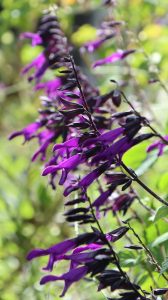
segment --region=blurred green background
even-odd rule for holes
[[[39,48],[32,48],[28,42],[19,41],[19,33],[26,31],[35,31],[38,20],[42,10],[57,4],[61,7],[58,12],[62,26],[70,39],[77,49],[85,42],[95,38],[96,32],[93,26],[99,26],[101,19],[112,16],[117,20],[125,20],[125,25],[117,39],[110,41],[94,54],[90,55],[85,54],[83,58],[86,65],[90,66],[92,61],[100,57],[104,57],[119,48],[136,48],[137,52],[128,60],[103,67],[91,73],[96,77],[96,83],[104,93],[112,87],[108,79],[114,79],[123,83],[123,89],[131,101],[136,101],[136,107],[154,122],[155,127],[163,134],[168,133],[168,46],[168,23],[167,0],[120,0],[114,9],[106,9],[101,6],[101,1],[86,1],[64,0],[60,1],[20,0],[0,0],[0,7],[0,112],[0,129],[1,133],[0,146],[1,151],[0,160],[0,289],[0,300],[15,300],[19,299],[30,300],[53,299],[57,300],[62,288],[62,283],[52,284],[45,287],[40,287],[39,280],[42,273],[40,269],[46,259],[40,259],[32,263],[27,263],[26,255],[33,247],[47,247],[67,237],[75,234],[74,227],[70,228],[64,221],[62,214],[64,209],[60,190],[54,191],[48,186],[47,179],[40,176],[42,168],[41,162],[31,163],[31,156],[38,145],[34,141],[22,146],[22,137],[9,142],[8,135],[15,130],[19,130],[35,119],[38,115],[37,110],[40,104],[39,97],[35,95],[30,83],[20,75],[21,68],[39,53]],[[167,153],[157,161],[155,153],[147,157],[145,150],[148,143],[143,143],[127,153],[125,157],[125,163],[135,169],[143,162],[143,168],[139,170],[146,182],[156,191],[163,196],[168,198],[167,185],[168,187]],[[127,215],[135,214],[138,209],[140,221],[135,219],[134,226],[153,250],[161,264],[166,258],[167,240],[167,236],[159,243],[152,244],[158,236],[167,233],[167,224],[162,219],[154,222],[150,215],[136,201]],[[138,282],[143,284],[143,288],[149,287],[151,283],[149,277],[150,269],[143,254],[137,255],[126,250],[124,255],[120,255],[124,267],[136,275]],[[66,300],[74,299],[87,300],[94,298],[101,300],[105,299],[102,293],[96,294],[96,284],[92,282],[83,282],[75,285],[65,297]],[[141,198],[148,206],[156,208],[160,207],[151,198],[139,189]],[[108,230],[112,230],[117,224],[115,219],[110,213],[103,226]],[[116,244],[116,250],[121,251],[126,242],[122,241]],[[158,83],[152,84],[147,83],[151,79],[159,79]],[[140,273],[140,263],[144,264],[144,270]],[[157,281],[159,275],[154,273]],[[145,229],[142,229],[141,223],[143,223]],[[94,189],[92,193],[94,200]],[[131,267],[135,267],[133,272]]]

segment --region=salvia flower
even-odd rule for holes
[[[34,79],[39,82],[48,68],[54,66],[54,68],[58,68],[62,66],[62,57],[66,55],[69,50],[69,46],[68,45],[67,40],[64,35],[60,28],[59,24],[55,16],[51,13],[46,13],[41,19],[39,23],[38,30],[36,34],[26,33],[22,34],[22,38],[32,38],[32,46],[39,44],[44,47],[44,51],[22,70],[24,74],[28,72],[33,68],[35,68],[35,73],[29,77],[30,81]]]
[[[29,125],[20,131],[13,132],[9,137],[10,140],[18,136],[23,135],[26,142],[27,141],[28,141],[34,137],[35,137],[35,134],[38,129],[42,126],[41,122],[36,122],[29,124]]]
[[[103,164],[102,165],[95,169],[84,177],[79,183],[78,187],[80,187],[80,188],[85,190],[97,179],[98,179],[101,174],[102,174],[109,168],[110,164],[111,163],[107,162]]]
[[[35,88],[36,92],[38,90],[44,90],[46,94],[49,98],[54,98],[58,94],[58,90],[57,89],[61,86],[62,82],[61,78],[57,78],[46,82],[41,82],[37,84],[36,84]]]
[[[49,282],[58,281],[56,280],[61,280],[65,281],[65,285],[62,293],[61,296],[62,297],[64,296],[68,289],[73,283],[78,281],[82,279],[88,272],[88,267],[84,266],[78,268],[70,270],[69,272],[62,274],[64,275],[59,276],[51,275],[47,275],[42,278],[40,282],[40,284],[44,284]]]
[[[108,35],[102,38],[99,38],[93,41],[91,41],[87,43],[84,45],[83,46],[81,50],[82,52],[84,48],[84,50],[86,50],[91,53],[98,49],[101,45],[111,38],[115,36],[114,32],[113,34]]]
[[[135,52],[135,50],[133,49],[129,50],[119,50],[111,55],[103,59],[97,61],[93,64],[93,68],[107,64],[113,63],[117,61],[122,60],[128,56],[129,55]]]
[[[163,155],[164,151],[164,148],[168,145],[165,143],[161,140],[160,140],[158,141],[157,141],[152,144],[147,148],[147,152],[151,152],[153,150],[158,149],[158,156],[159,156]],[[168,143],[168,136],[164,136],[164,138]]]
[[[40,147],[34,154],[32,158],[32,161],[36,160],[39,155],[41,155],[41,159],[43,162],[46,158],[46,152],[48,147],[57,136],[57,134],[56,133],[52,131],[47,129],[48,130],[41,131],[37,136],[40,146]]]
[[[90,146],[92,144],[101,143],[105,145],[107,145],[111,144],[115,140],[121,135],[124,133],[124,128],[120,127],[118,128],[117,128],[102,134],[100,136],[93,138],[89,138],[85,143],[84,141],[83,146]]]
[[[33,47],[37,45],[41,45],[42,44],[42,40],[39,34],[30,32],[25,32],[20,35],[20,39],[31,39],[32,41],[32,45]]]
[[[80,246],[74,249],[71,255],[64,254],[58,255],[54,254],[50,254],[47,266],[43,268],[43,270],[51,272],[55,263],[62,260],[67,260],[71,261],[70,269],[75,267],[89,260],[89,257],[95,253],[97,252],[95,250],[102,248],[102,245],[100,244],[92,243],[85,246]],[[84,252],[88,250],[93,250],[92,252]]]
[[[124,187],[124,189],[129,187],[131,183],[130,178],[128,178],[125,174],[121,173],[111,172],[106,172],[105,174],[105,178],[107,182],[107,187],[108,187],[106,191],[100,191],[100,194],[98,198],[94,201],[92,205],[96,208],[97,216],[98,217],[100,217],[100,213],[101,211],[106,212],[110,210],[111,211],[112,210],[113,212],[122,210],[126,213],[127,209],[131,204],[132,203],[135,196],[133,193],[129,193],[124,195],[121,195],[116,198],[113,198],[117,195],[116,194],[115,192],[115,196],[113,194],[117,187],[121,186],[122,184],[122,190]],[[110,204],[109,205],[109,206],[106,205]]]
[[[112,209],[112,210],[114,213],[114,214],[118,211],[123,211],[123,214],[124,216],[127,211],[127,210],[132,203],[136,197],[137,196],[133,193],[126,193],[128,194],[123,194],[117,197],[113,200]]]
[[[35,78],[39,81],[47,69],[48,68],[48,64],[45,58],[45,57],[44,53],[39,54],[30,64],[29,64],[24,67],[22,71],[22,74],[24,74],[28,73],[31,69],[35,69],[34,75],[32,75],[28,77],[29,81],[31,81]]]
[[[69,157],[71,158],[66,159],[59,164],[57,165],[51,165],[45,168],[45,169],[42,174],[44,176],[49,175],[47,174],[51,174],[57,171],[57,170],[61,170],[65,172],[66,170],[66,174],[75,168],[80,164],[78,163],[82,163],[83,159],[81,155],[82,154],[76,154],[76,155]]]
[[[100,207],[104,205],[107,201],[109,197],[115,189],[115,186],[111,186],[109,189],[104,192],[102,192],[98,198],[94,201],[92,205],[94,206],[92,207],[96,207],[96,210],[99,211]]]
[[[55,263],[62,260],[66,260],[70,261],[70,268],[68,272],[63,274],[59,276],[51,275],[46,275],[41,279],[40,283],[43,284],[53,281],[64,280],[65,284],[62,296],[64,296],[68,288],[75,282],[79,280],[89,273],[93,275],[100,273],[105,269],[108,264],[112,261],[110,256],[111,252],[105,248],[103,248],[105,240],[106,239],[110,242],[115,242],[121,238],[129,229],[125,226],[113,230],[104,236],[98,231],[96,229],[95,232],[80,235],[73,239],[66,240],[47,249],[36,249],[30,252],[27,257],[28,260],[31,260],[37,257],[49,255],[49,260],[47,266],[43,269],[47,271],[52,271]],[[70,251],[74,251],[70,254],[66,254]]]

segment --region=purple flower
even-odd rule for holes
[[[36,84],[35,89],[35,90],[39,90],[44,89],[48,97],[52,98],[56,96],[57,92],[57,90],[61,85],[62,83],[60,78],[56,78],[56,79],[48,81],[49,82],[41,82]]]
[[[127,137],[127,136],[122,138],[116,142],[99,154],[98,154],[93,158],[92,163],[97,163],[99,161],[104,160],[108,160],[112,162],[116,155],[119,155],[121,158],[125,151],[132,147],[133,144],[131,140],[130,142]]]
[[[85,49],[89,52],[91,53],[95,51],[97,49],[106,41],[111,38],[115,36],[115,34],[111,34],[111,35],[106,36],[102,38],[97,39],[93,41],[91,41],[83,45],[83,47],[81,48],[82,52],[84,48],[85,51]]]
[[[158,156],[159,156],[163,155],[164,149],[167,145],[167,144],[162,141],[162,140],[158,140],[160,141],[157,141],[152,144],[147,148],[147,152],[149,152],[155,149],[158,149]],[[164,136],[164,138],[167,142],[168,140],[168,136]]]
[[[18,136],[23,135],[26,142],[27,141],[28,141],[34,137],[36,136],[34,135],[37,130],[42,126],[40,122],[36,122],[29,124],[29,125],[20,131],[14,132],[9,136],[9,140],[10,140]]]
[[[97,208],[95,209],[98,211],[100,207],[100,206],[104,205],[107,201],[110,195],[111,195],[115,188],[115,186],[111,188],[106,191],[101,193],[99,197],[94,201],[92,205]]]
[[[83,162],[83,160],[81,154],[77,154],[75,155],[74,155],[67,159],[63,160],[60,164],[56,165],[51,165],[45,168],[42,174],[44,176],[49,175],[47,174],[51,174],[59,170],[61,170],[67,173],[66,174],[67,176],[68,172],[75,168],[81,163]]]
[[[108,161],[112,163],[117,154],[120,160],[126,151],[127,151],[134,146],[143,141],[152,137],[154,135],[152,134],[143,134],[138,136],[134,138],[133,137],[137,132],[137,130],[135,126],[134,127],[132,130],[133,131],[126,129],[128,130],[124,133],[127,135],[117,141],[100,153],[94,156],[94,157],[92,160],[92,164],[97,163],[101,161]]]
[[[60,254],[62,255],[50,254],[49,259],[47,266],[43,268],[43,270],[50,271],[54,270],[53,269],[54,264],[58,261],[63,260],[71,260],[71,268],[75,266],[75,267],[79,264],[83,263],[84,259],[87,260],[87,258],[89,259],[87,255],[88,255],[88,251],[86,254],[86,256],[84,255],[79,255],[79,256],[76,254],[81,254],[81,252],[84,252],[88,250],[96,250],[102,248],[102,245],[94,243],[92,243],[85,246],[81,246],[74,249],[72,254],[70,255]],[[83,259],[82,261],[80,260]]]
[[[69,47],[66,39],[60,27],[56,17],[51,14],[53,13],[46,13],[40,20],[38,28],[38,32],[34,34],[29,32],[22,34],[21,38],[28,38],[32,39],[32,46],[38,45],[38,44],[42,45],[44,49],[42,53],[23,69],[23,74],[27,73],[30,69],[35,68],[35,73],[31,76],[29,78],[30,81],[34,79],[39,82],[41,78],[46,71],[48,67],[52,67],[54,64],[54,68],[58,68],[63,65],[62,61],[62,57],[65,57],[69,51]]]
[[[96,250],[101,248],[102,246],[102,245],[94,243],[91,243],[85,246],[78,247],[72,251],[74,252],[72,253],[77,253],[82,252],[88,250]]]
[[[20,35],[20,39],[31,39],[32,41],[32,47],[34,47],[34,46],[42,44],[42,40],[39,34],[35,33],[27,32],[25,32]]]
[[[30,252],[27,257],[28,260],[31,260],[37,257],[53,254],[58,256],[64,254],[70,250],[74,249],[75,248],[80,245],[90,243],[97,241],[99,237],[94,233],[85,233],[87,234],[82,234],[76,237],[77,238],[69,239],[67,240],[57,244],[47,249],[35,249]]]
[[[55,137],[56,139],[57,134],[54,132],[47,129],[48,130],[45,130],[39,133],[36,137],[38,138],[39,142],[40,146],[41,145],[39,149],[35,152],[32,158],[32,162],[33,160],[34,162],[41,153],[41,159],[43,162],[46,158],[46,153],[47,149],[50,144],[54,139]]]
[[[86,140],[87,141],[83,143],[83,146],[90,146],[88,145],[99,143],[99,142],[103,144],[108,145],[114,141],[116,139],[122,134],[124,133],[124,128],[120,127],[118,128],[117,128],[102,134],[100,136]]]
[[[78,186],[79,187],[82,189],[86,190],[93,182],[94,181],[109,168],[110,165],[109,162],[107,163],[105,163],[100,166],[99,167],[95,169],[84,177],[79,183]]]
[[[45,276],[41,279],[40,284],[44,284],[53,281],[61,280],[65,281],[65,283],[63,291],[61,295],[61,297],[63,297],[69,288],[73,283],[78,281],[82,279],[88,272],[88,267],[84,266],[78,268],[70,270],[69,272],[62,274],[64,275],[59,276],[49,275]]]
[[[114,230],[106,235],[106,238],[108,238],[108,241],[114,242],[118,240],[123,236],[124,236],[129,229],[129,228],[125,226],[121,226],[123,227],[120,227]]]
[[[55,144],[53,148],[53,151],[60,150],[61,148],[61,152],[64,152],[68,150],[66,149],[73,149],[77,147],[78,147],[79,142],[79,138],[77,137],[73,137],[75,138],[72,138],[68,140],[63,143],[59,144]]]
[[[103,245],[99,239],[100,238],[98,234],[96,233],[87,233],[77,236],[76,238],[67,240],[57,244],[47,249],[35,249],[30,252],[27,257],[28,260],[31,260],[37,257],[49,255],[49,260],[47,266],[42,270],[52,271],[54,263],[55,263],[61,260],[67,260],[71,261],[70,268],[70,270],[77,267],[78,265],[86,263],[93,261],[94,257],[99,249],[103,247]],[[72,254],[68,255],[65,254],[71,250],[73,250]],[[92,252],[84,252],[88,250],[92,250]],[[110,239],[111,239],[108,234],[107,236],[109,240]],[[86,244],[83,246],[79,246],[83,244]]]
[[[50,250],[50,256],[48,264],[45,270],[52,270],[54,262],[64,259],[70,261],[70,270],[66,273],[60,276],[50,275],[44,276],[39,283],[44,284],[53,281],[64,280],[65,284],[63,292],[61,296],[64,296],[71,284],[81,279],[87,274],[91,272],[92,275],[102,272],[111,261],[110,253],[108,249],[102,248],[104,244],[101,235],[99,237],[99,233],[92,233],[89,238],[88,234],[81,235],[74,239],[56,245],[49,249],[48,248],[48,253]],[[114,230],[106,235],[107,241],[114,242],[121,238],[127,231],[129,228],[124,226]],[[65,253],[70,250],[73,246],[85,242],[93,240],[93,237],[100,241],[100,245],[92,243],[89,245],[82,247],[78,247],[74,250],[72,254],[66,255]],[[37,256],[46,255],[43,253],[39,252],[39,249],[36,249],[36,253],[30,253],[28,258],[31,259]],[[89,249],[94,250],[90,252],[83,252]],[[82,265],[81,268],[77,266]]]
[[[135,50],[131,49],[133,50],[119,50],[111,55],[103,59],[97,61],[93,64],[93,68],[95,68],[99,66],[111,63],[113,63],[119,60],[123,60],[124,58],[130,54],[135,52]]]
[[[90,233],[82,234],[78,236],[75,238],[66,240],[55,245],[47,249],[35,249],[30,252],[27,256],[28,261],[29,260],[33,260],[32,259],[43,256],[48,256],[49,254],[49,260],[47,266],[43,269],[46,270],[52,271],[54,263],[58,261],[63,259],[67,259],[72,260],[73,256],[71,256],[64,255],[71,250],[73,250],[74,255],[88,250],[92,250],[95,254],[94,250],[97,250],[103,247],[103,245],[100,241],[100,236],[97,234],[93,232]],[[110,233],[106,234],[108,240],[111,240]],[[80,260],[79,258],[78,263]]]
[[[35,71],[34,75],[33,75],[28,78],[29,80],[30,81],[36,78],[38,82],[40,80],[43,74],[44,74],[48,67],[49,66],[47,61],[46,60],[44,53],[41,53],[40,55],[35,58],[32,62],[23,68],[22,73],[24,74],[28,73],[33,67],[35,70]]]
[[[78,252],[79,253],[73,253],[69,255],[65,255],[64,258],[65,260],[69,260],[71,261],[70,268],[70,269],[74,269],[75,268],[79,265],[88,263],[93,261],[94,259],[95,254],[96,256],[97,251],[93,251],[91,252],[86,252],[82,253]]]
[[[10,140],[18,136],[23,135],[25,140],[25,142],[30,140],[33,138],[37,138],[40,145],[40,147],[34,154],[32,158],[32,161],[36,160],[36,159],[41,153],[41,160],[45,160],[46,151],[49,145],[53,140],[53,139],[57,137],[57,133],[53,131],[47,130],[49,129],[44,130],[37,134],[36,132],[39,128],[43,126],[42,123],[44,122],[42,122],[38,121],[40,122],[35,122],[30,124],[26,127],[20,131],[15,132],[13,133],[9,136],[9,140]]]
[[[114,204],[113,202],[112,209],[115,214],[118,211],[123,211],[123,214],[125,214],[127,210],[132,203],[136,197],[137,196],[133,193],[128,193],[130,194],[123,194],[114,199]]]
[[[97,40],[86,43],[82,48],[86,49],[87,51],[91,53],[92,52],[93,52],[97,49],[104,43],[105,39],[104,38],[102,39],[97,39]]]
[[[63,254],[74,248],[75,248],[76,244],[76,240],[74,239],[70,239],[65,241],[64,241],[57,244],[47,249],[35,249],[30,252],[27,257],[28,260],[31,260],[37,257],[53,254],[56,256],[62,255]]]

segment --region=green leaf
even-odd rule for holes
[[[146,149],[149,143],[145,141],[142,143],[137,145],[130,149],[124,154],[123,159],[124,163],[133,169],[137,169],[146,158]]]
[[[159,181],[159,189],[164,192],[167,190],[168,182],[168,172],[167,172],[165,173],[161,176],[161,177]]]
[[[158,158],[157,153],[157,151],[155,151],[144,160],[135,172],[136,172],[137,176],[140,176],[144,174],[155,162]]]
[[[140,274],[140,275],[137,281],[138,284],[141,285],[148,279],[149,275],[150,274],[146,273],[144,274]]]
[[[124,267],[131,267],[136,265],[141,259],[141,255],[135,256],[136,255],[132,253],[134,252],[120,252],[119,258],[120,256],[121,265]]]
[[[162,274],[166,271],[168,270],[168,256],[165,261],[162,262],[161,270],[160,273]]]
[[[168,232],[167,232],[163,234],[157,238],[155,240],[152,244],[152,247],[155,247],[159,245],[168,241]]]
[[[96,39],[96,29],[92,26],[88,24],[85,24],[78,28],[78,30],[72,34],[72,42],[79,46],[94,39],[95,37]]]
[[[157,209],[159,210],[157,210],[153,220],[155,222],[164,217],[167,217],[168,215],[168,207],[166,206],[162,206]]]

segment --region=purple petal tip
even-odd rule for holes
[[[42,173],[42,176],[46,176],[46,175],[54,173],[57,169],[57,167],[55,166],[50,166],[46,167]]]
[[[39,249],[35,249],[33,250],[29,253],[28,254],[26,258],[28,259],[26,260],[31,260],[37,257],[39,257],[47,254],[46,251],[47,250]]]
[[[41,279],[40,284],[41,285],[48,283],[48,282],[57,280],[57,276],[52,275],[49,275],[45,276]]]

